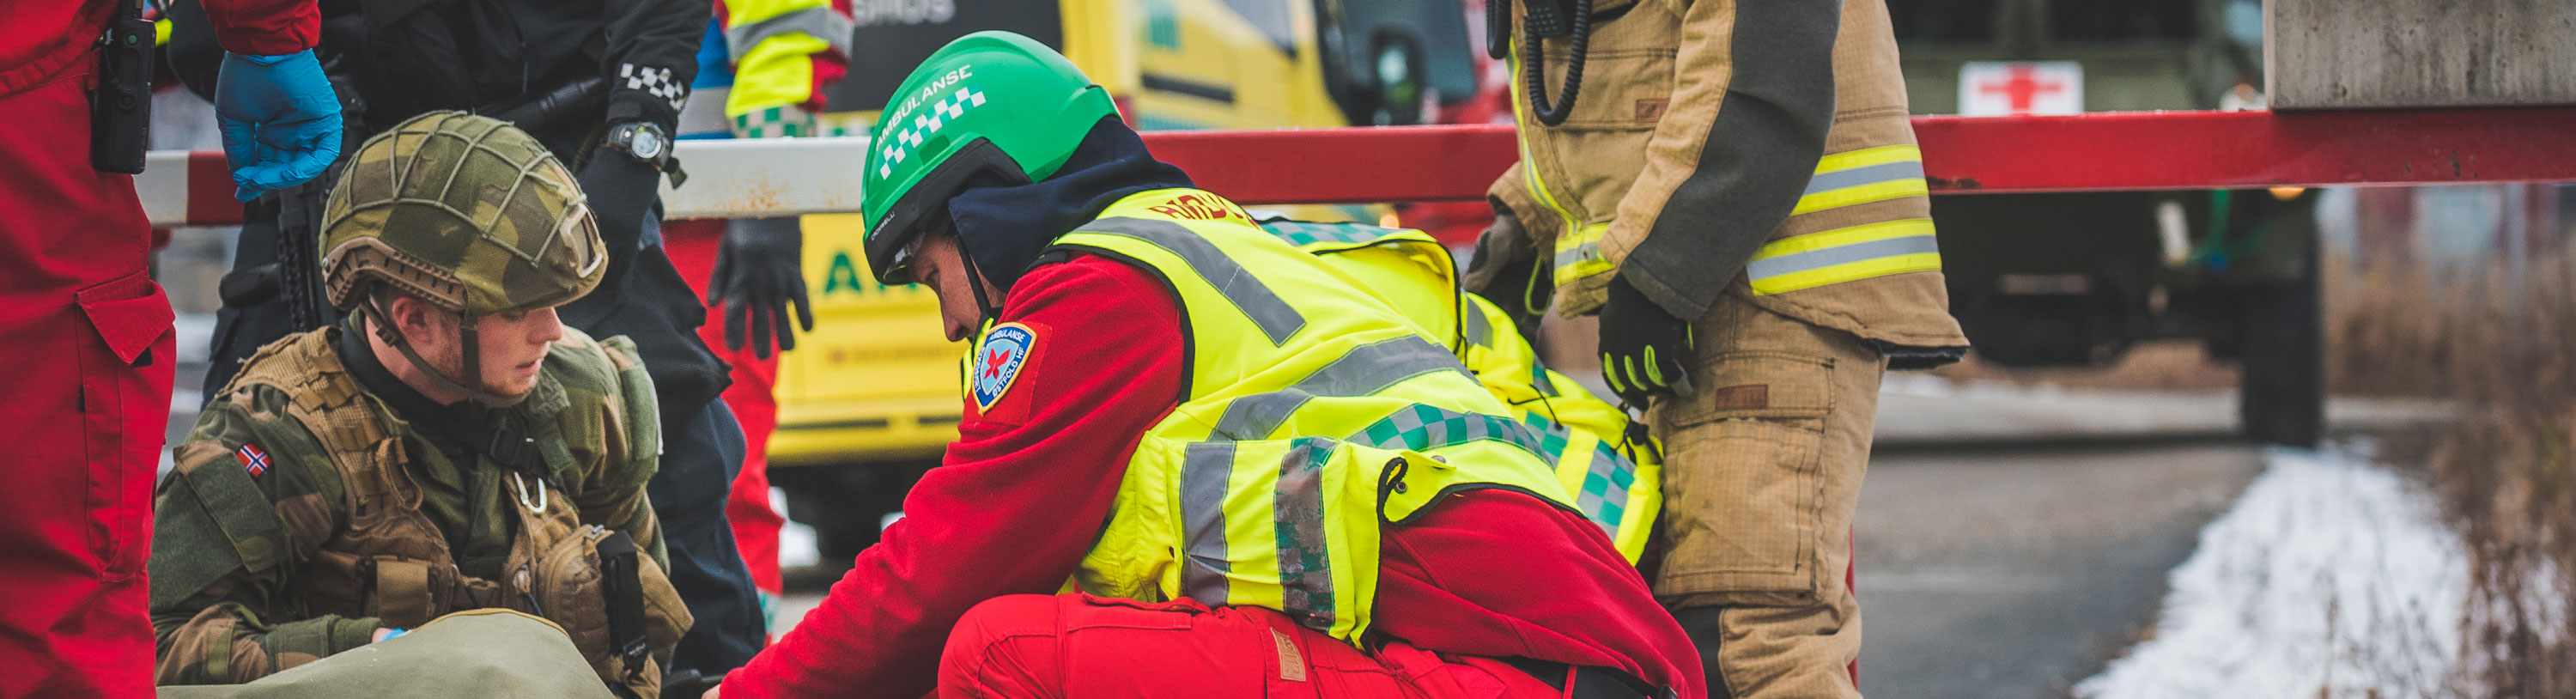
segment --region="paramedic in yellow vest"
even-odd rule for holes
[[[1444,333],[1425,328],[1356,278],[1265,231],[1239,207],[1152,156],[1100,89],[1055,51],[1017,34],[978,31],[935,52],[897,90],[865,162],[866,251],[880,282],[920,282],[936,292],[948,337],[969,340],[958,440],[908,496],[904,511],[814,611],[717,690],[729,699],[842,696],[856,688],[878,696],[1361,697],[1703,697],[1691,646],[1601,525],[1581,512],[1546,456],[1548,442],[1465,369]]]
[[[1463,291],[1451,251],[1424,231],[1355,223],[1294,221],[1273,215],[1260,218],[1264,230],[1358,281],[1450,350],[1489,393],[1512,408],[1512,415],[1541,436],[1540,456],[1549,460],[1578,511],[1602,527],[1622,556],[1634,564],[1645,554],[1661,504],[1660,447],[1627,413],[1599,398],[1567,376],[1547,368],[1514,320],[1492,301]]]
[[[1861,647],[1862,618],[1848,583],[1851,522],[1867,461],[1877,393],[1883,370],[1929,368],[1956,360],[1968,344],[1950,316],[1887,10],[1880,0],[1788,0],[1744,3],[1684,0],[1497,0],[1491,51],[1511,64],[1521,160],[1489,190],[1499,218],[1481,239],[1468,286],[1523,314],[1598,315],[1604,377],[1623,400],[1643,409],[1665,447],[1663,529],[1670,545],[1652,587],[1698,643],[1712,695],[1757,698],[1859,696],[1850,669]]]

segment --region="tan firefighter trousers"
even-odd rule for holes
[[[1748,698],[1860,696],[1848,671],[1861,645],[1862,624],[1856,600],[1844,577],[1851,559],[1851,526],[1868,457],[1884,358],[1856,337],[1757,308],[1736,289],[1722,296],[1694,326],[1696,353],[1689,375],[1694,395],[1657,402],[1648,418],[1666,447],[1663,526],[1670,546],[1653,591],[1685,623],[1707,664],[1711,695]]]

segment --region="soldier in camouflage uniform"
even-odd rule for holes
[[[159,496],[151,574],[151,610],[159,641],[158,682],[165,684],[241,683],[357,647],[455,611],[499,607],[535,614],[561,625],[610,689],[645,698],[658,695],[659,667],[691,619],[662,573],[664,544],[644,487],[657,468],[660,440],[652,385],[625,336],[596,340],[557,322],[554,309],[599,285],[606,253],[583,196],[569,172],[536,140],[503,122],[459,112],[432,112],[412,119],[362,145],[327,201],[322,261],[332,304],[349,312],[347,324],[289,336],[261,349],[202,413]]]

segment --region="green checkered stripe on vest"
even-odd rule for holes
[[[1576,508],[1613,535],[1624,520],[1626,505],[1630,499],[1630,489],[1635,483],[1636,464],[1605,441],[1595,441],[1592,461],[1581,486],[1574,495]],[[1570,429],[1536,413],[1530,413],[1525,418],[1527,427],[1542,434],[1543,455],[1553,463],[1561,462],[1569,441]]]
[[[814,114],[803,109],[794,107],[772,107],[730,117],[736,138],[761,138],[808,137],[818,135],[817,120]]]
[[[1349,440],[1383,449],[1407,449],[1423,451],[1483,440],[1501,441],[1543,457],[1543,437],[1527,426],[1509,419],[1488,415],[1455,412],[1429,405],[1416,404],[1399,410],[1372,424]]]
[[[1352,223],[1320,223],[1296,221],[1276,221],[1262,224],[1264,229],[1295,246],[1302,248],[1320,243],[1352,245],[1366,244],[1395,233],[1400,230],[1373,225]]]

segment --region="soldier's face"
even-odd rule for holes
[[[562,337],[562,327],[554,309],[549,307],[526,311],[491,315],[479,319],[477,328],[483,389],[494,394],[516,398],[530,391],[535,384],[551,342]]]
[[[381,339],[370,338],[379,360],[385,362],[406,384],[443,404],[464,400],[470,396],[454,395],[440,383],[420,375],[426,368],[457,382],[476,381],[484,392],[515,400],[533,389],[550,342],[561,338],[564,332],[553,307],[487,316],[476,320],[476,347],[463,347],[459,317],[418,299],[405,296],[394,299],[385,307],[393,325],[430,367],[418,367],[400,359]],[[463,375],[465,351],[477,351],[479,376],[469,379]]]

